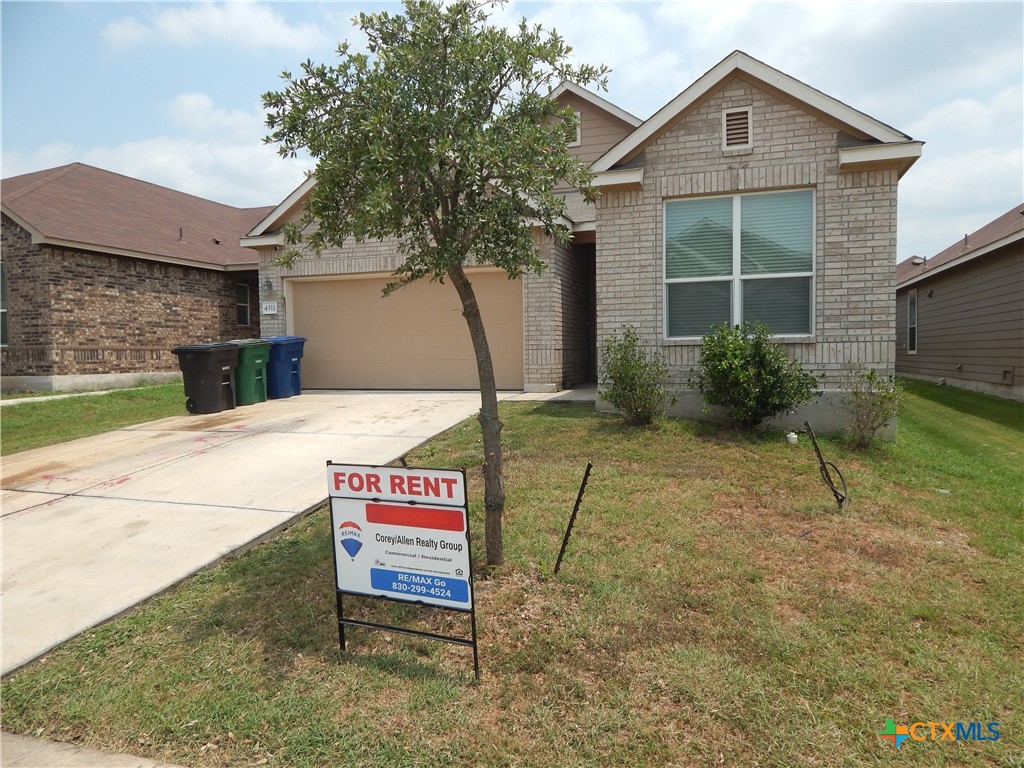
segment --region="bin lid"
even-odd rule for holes
[[[283,335],[281,336],[267,337],[263,340],[277,344],[294,343],[304,342],[308,340],[304,337]]]
[[[239,339],[237,340],[231,340],[230,344],[241,347],[259,346],[268,347],[272,344],[268,340],[256,339]]]
[[[176,355],[200,352],[206,353],[235,348],[234,342],[208,342],[206,343],[201,343],[182,345],[174,348],[170,351]]]

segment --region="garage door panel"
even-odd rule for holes
[[[295,282],[292,294],[294,334],[308,338],[301,368],[304,388],[365,388],[474,389],[479,386],[475,358],[457,294],[451,285],[423,281],[403,288],[384,298],[381,294],[386,278]],[[482,309],[499,389],[521,389],[523,380],[522,319],[522,282],[508,280],[502,272],[470,274]]]

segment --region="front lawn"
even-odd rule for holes
[[[183,384],[178,382],[164,385],[144,387],[33,402],[22,402],[4,407],[0,413],[0,455],[9,455],[17,452],[60,443],[144,422],[186,413]]]
[[[667,420],[657,431],[633,431],[584,404],[504,404],[507,485],[506,566],[491,572],[477,564],[476,584],[482,680],[474,683],[470,650],[388,633],[349,628],[349,654],[337,648],[329,519],[323,509],[274,540],[191,580],[121,619],[86,633],[3,682],[3,728],[7,730],[194,766],[851,766],[1010,766],[1024,758],[1023,584],[1024,412],[1021,405],[913,382],[896,445],[854,454],[836,440],[822,440],[822,451],[844,471],[851,504],[840,514],[821,478],[808,440],[793,448],[779,433],[747,435],[686,421]],[[483,553],[479,427],[470,419],[408,456],[410,465],[469,467],[474,553]],[[906,740],[898,751],[879,735],[891,717],[897,725],[944,723],[998,723],[999,741],[931,741]],[[469,631],[464,616],[362,600],[361,614],[447,633]],[[551,572],[587,460],[595,468],[560,573]]]

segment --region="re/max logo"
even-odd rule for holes
[[[916,722],[909,726],[896,725],[893,718],[886,718],[885,728],[880,734],[884,739],[890,740],[898,749],[907,738],[916,741],[998,741],[1001,736],[998,722],[990,722],[986,724],[979,722]]]

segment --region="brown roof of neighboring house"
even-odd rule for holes
[[[140,258],[224,269],[255,268],[258,257],[252,250],[240,247],[240,239],[272,210],[273,206],[243,209],[225,205],[80,163],[73,164],[5,179],[0,184],[0,199],[4,211],[32,233],[34,242],[133,256]]]
[[[898,287],[917,281],[940,270],[992,251],[1008,243],[1024,238],[1024,203],[1015,206],[1005,213],[937,254],[926,259],[920,264],[914,265],[911,258],[897,264],[895,281]]]

